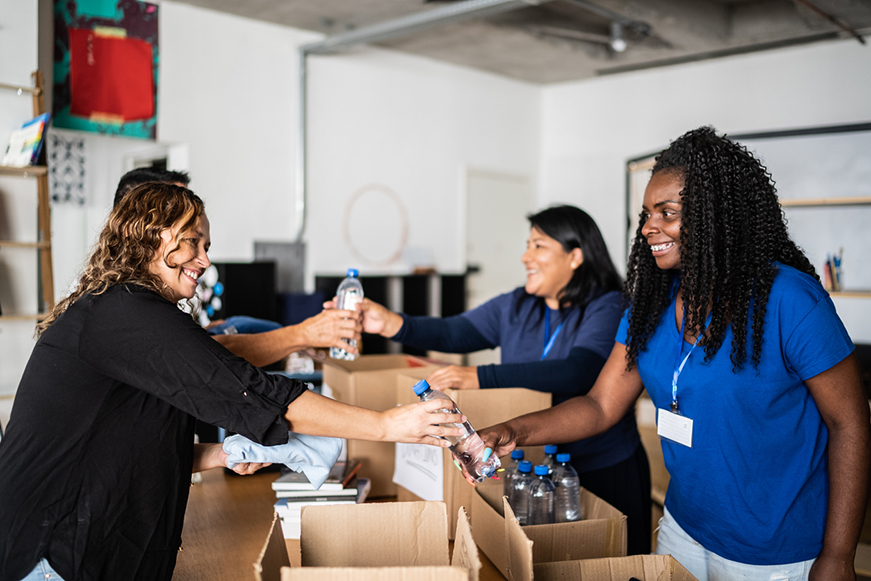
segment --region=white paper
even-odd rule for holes
[[[442,448],[421,444],[412,444],[396,443],[396,449],[393,482],[405,488],[426,501],[444,501],[443,454]]]

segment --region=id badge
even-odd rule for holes
[[[682,445],[692,448],[693,420],[682,415],[660,408],[658,411],[657,434],[661,437]]]

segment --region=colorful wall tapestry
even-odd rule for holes
[[[54,0],[55,33],[53,107],[55,127],[148,139],[156,139],[158,69],[158,5],[138,0]]]

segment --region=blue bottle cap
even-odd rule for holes
[[[346,275],[348,277],[356,278],[359,274],[357,270],[352,268],[347,270]]]
[[[514,459],[522,460],[523,459],[525,455],[523,450],[519,449],[516,449],[511,452],[511,458]]]
[[[557,452],[557,446],[555,445],[546,445],[544,449],[545,454],[550,454],[548,455],[556,454]]]
[[[561,454],[557,454],[556,458],[557,462],[563,463],[570,462],[571,456],[569,453],[559,453]]]
[[[525,460],[521,460],[518,465],[518,470],[524,473],[528,473],[532,472],[532,462]]]
[[[544,465],[536,465],[534,469],[535,476],[536,475],[547,475],[551,472],[550,471],[549,467]]]
[[[413,387],[415,395],[419,396],[427,390],[430,389],[430,386],[426,380],[421,380],[416,383]]]

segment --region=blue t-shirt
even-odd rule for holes
[[[592,300],[583,308],[575,306],[560,311],[550,310],[550,335],[562,326],[545,358],[541,359],[545,344],[545,319],[541,300],[527,293],[520,287],[509,293],[502,294],[461,315],[442,319],[403,315],[403,326],[393,339],[418,348],[460,353],[466,353],[497,346],[501,347],[501,365],[478,366],[478,377],[481,388],[522,387],[553,393],[553,406],[589,391],[614,346],[614,336],[622,314],[622,293],[615,291],[606,293]],[[634,413],[630,412],[606,432],[580,441],[559,446],[559,451],[572,454],[572,465],[584,472],[612,466],[629,458],[640,443]]]
[[[665,503],[677,523],[697,542],[722,557],[747,564],[768,565],[796,562],[815,558],[821,550],[828,501],[827,429],[804,381],[832,367],[853,352],[853,345],[829,297],[817,281],[796,269],[777,263],[778,271],[770,293],[764,325],[761,360],[757,370],[751,365],[752,347],[748,329],[747,360],[743,370],[733,373],[730,359],[732,336],[730,328],[720,349],[708,364],[702,347],[693,351],[678,379],[679,412],[693,420],[692,449],[662,438],[665,465],[671,476]],[[674,298],[637,361],[637,369],[656,408],[669,409],[672,397],[672,378],[682,340],[674,318]],[[620,325],[616,341],[625,344],[628,326],[628,311]]]

